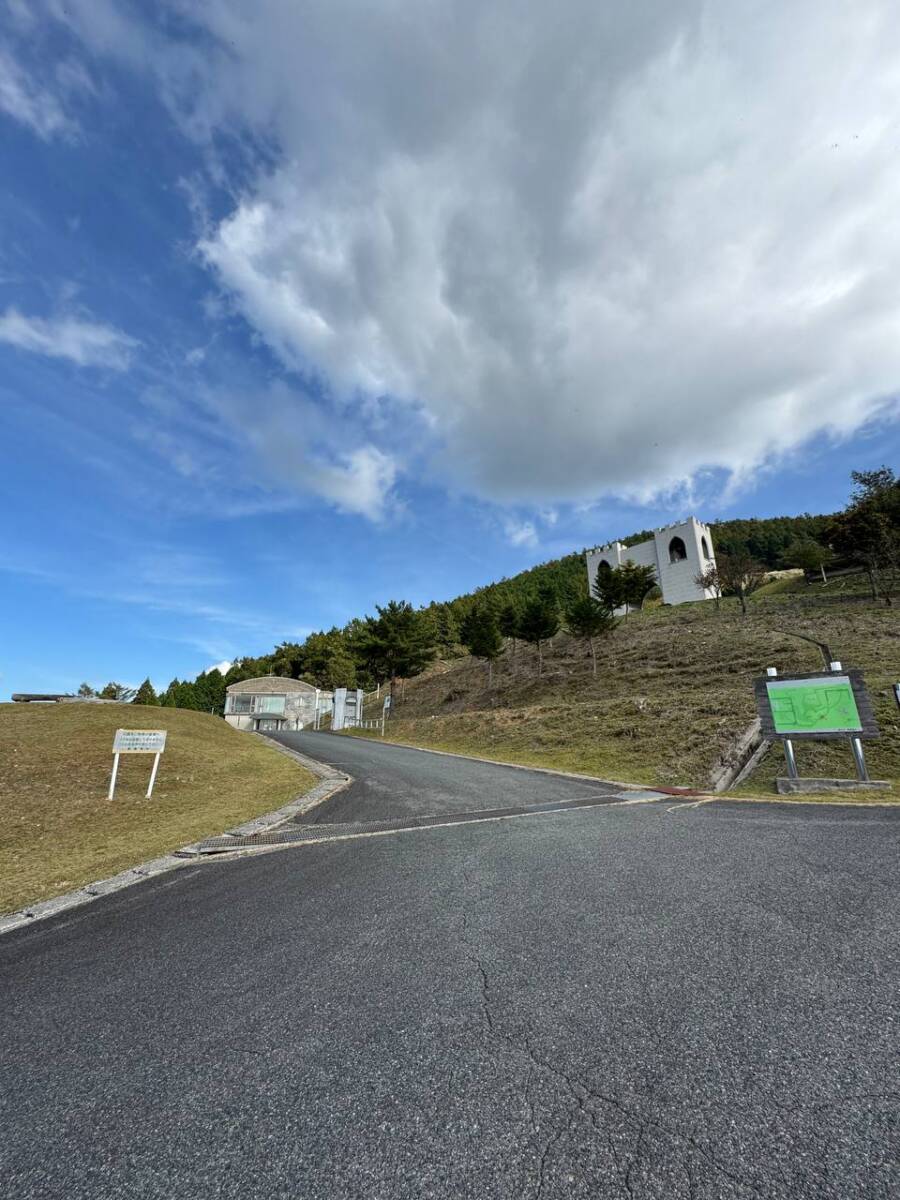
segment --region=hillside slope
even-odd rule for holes
[[[788,635],[791,631],[822,639],[845,665],[864,668],[885,736],[867,749],[872,776],[900,780],[900,717],[889,685],[900,676],[900,613],[860,597],[781,581],[770,594],[755,600],[746,619],[735,601],[724,601],[717,612],[712,602],[632,613],[600,647],[598,678],[592,678],[586,646],[561,633],[545,656],[544,675],[538,678],[535,651],[528,647],[509,648],[494,669],[494,686],[489,688],[486,666],[470,658],[439,664],[425,676],[406,682],[387,736],[425,746],[594,774],[619,780],[669,786],[708,787],[712,771],[735,738],[756,716],[751,682],[771,665],[783,672],[817,670],[823,663],[816,647]],[[805,744],[797,751],[801,773],[852,775],[852,762],[847,748]],[[752,782],[770,791],[781,764],[773,753]]]
[[[314,777],[255,737],[237,732],[221,719],[197,712],[132,705],[1,705],[0,717],[0,913],[60,893],[277,808],[313,785]],[[144,755],[122,756],[114,801],[107,801],[114,731],[119,727],[167,729],[168,737],[152,799],[144,799],[152,758]]]

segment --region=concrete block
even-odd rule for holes
[[[776,781],[776,788],[779,794],[805,794],[828,793],[840,791],[867,791],[874,790],[889,791],[892,787],[891,782],[878,780],[861,781],[856,779],[816,778],[805,778],[795,779],[788,777],[778,777]]]

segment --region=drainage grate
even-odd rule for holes
[[[442,826],[603,806],[627,800],[665,799],[660,793],[635,791],[636,792],[600,793],[572,800],[543,802],[539,804],[470,811],[450,814],[355,823],[319,825],[295,825],[290,829],[236,837],[225,836],[208,839],[197,846],[200,854],[226,853],[235,849],[329,841],[374,834],[396,832]]]

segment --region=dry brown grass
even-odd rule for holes
[[[598,679],[592,678],[586,646],[560,634],[545,657],[544,676],[538,677],[535,651],[520,645],[515,656],[509,650],[494,668],[494,686],[489,689],[484,665],[467,658],[436,666],[428,675],[407,683],[387,737],[428,747],[577,771],[650,785],[704,787],[723,752],[756,715],[751,682],[773,664],[783,672],[814,670],[822,665],[818,649],[785,633],[801,632],[825,641],[845,665],[864,668],[884,736],[866,749],[872,775],[900,782],[900,719],[889,684],[900,677],[900,612],[857,599],[832,604],[825,590],[814,588],[759,598],[744,619],[735,602],[725,601],[717,613],[712,603],[658,609],[630,616],[600,648]],[[805,743],[797,749],[801,773],[852,776],[852,760],[846,747]],[[776,755],[770,757],[744,791],[772,791],[779,768]]]
[[[0,719],[0,911],[8,911],[74,888],[281,806],[313,785],[313,776],[254,737],[239,733],[218,718],[195,712],[156,707],[82,704],[44,705],[1,704]],[[122,756],[114,801],[107,800],[114,730],[118,728],[166,728],[168,737],[152,799],[144,799],[152,758],[144,755]]]

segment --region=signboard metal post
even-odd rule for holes
[[[165,730],[136,730],[118,729],[115,734],[113,748],[114,760],[108,795],[108,799],[113,800],[121,754],[153,754],[154,758],[146,798],[151,798],[158,770],[161,755],[165,748],[167,734]]]
[[[787,769],[789,777],[793,779],[799,778],[799,774],[792,740],[788,738],[783,738],[783,746]],[[767,677],[772,678],[776,677],[778,673],[776,668],[767,668]]]

